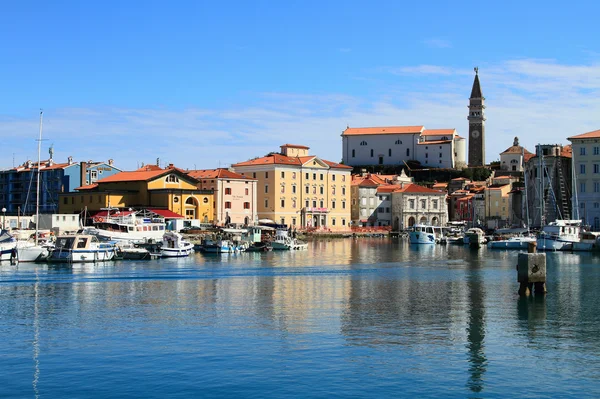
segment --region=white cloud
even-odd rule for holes
[[[47,109],[44,115],[44,155],[50,145],[54,143],[55,159],[61,163],[71,154],[77,161],[114,159],[117,168],[132,169],[143,163],[154,163],[157,157],[164,163],[172,163],[183,168],[212,168],[238,162],[279,150],[280,145],[286,143],[302,144],[311,147],[311,153],[332,161],[341,161],[341,133],[347,126],[424,125],[429,128],[456,128],[464,138],[468,134],[467,105],[473,79],[473,69],[431,65],[418,65],[386,69],[384,85],[380,76],[375,80],[373,93],[357,96],[341,94],[309,95],[289,93],[259,93],[251,106],[238,106],[225,109],[188,108],[184,109],[89,108]],[[600,128],[600,65],[564,65],[552,60],[521,59],[508,61],[494,66],[480,66],[480,77],[483,93],[486,98],[486,158],[488,162],[499,158],[499,153],[511,145],[515,135],[531,152],[538,143],[568,143],[567,137]],[[0,114],[0,139],[3,144],[0,154],[0,167],[11,167],[14,158],[17,164],[37,157],[38,120],[35,112],[28,118]],[[409,76],[410,86],[404,81]]]

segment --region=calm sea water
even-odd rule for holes
[[[84,266],[0,265],[0,398],[168,397],[319,398],[342,397],[474,397],[600,397],[600,257],[590,254],[548,253],[548,296],[518,298],[516,276],[517,251],[470,250],[459,246],[414,247],[403,241],[373,238],[312,242],[308,251],[212,256],[197,254],[189,258],[143,262],[123,261]]]

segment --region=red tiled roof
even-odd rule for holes
[[[528,150],[521,146],[517,146],[513,145],[505,150],[505,151],[501,153],[501,155],[504,154],[512,153],[517,154],[522,154],[524,150],[525,155],[530,154],[531,154]]]
[[[150,211],[158,215],[168,219],[184,219],[184,216],[182,216],[176,213],[166,209],[147,209]]]
[[[232,165],[232,167],[263,165],[273,164],[290,165],[301,166],[305,163],[312,159],[316,158],[316,156],[293,157],[289,157],[284,155],[278,154],[274,154],[259,158],[258,158],[243,162],[237,163]],[[329,161],[322,159],[321,160],[331,168],[344,169],[352,169],[352,167]]]
[[[382,185],[377,188],[377,192],[380,193],[380,192],[385,193],[390,193],[396,191],[396,188],[397,190],[399,186],[397,185]]]
[[[161,170],[163,169],[159,167],[159,166],[150,164],[143,166],[135,171],[154,171]]]
[[[421,134],[425,136],[430,135],[448,135],[452,136],[456,133],[456,129],[425,129]]]
[[[216,168],[218,169],[202,170],[192,170],[185,172],[189,175],[199,180],[202,179],[236,179],[251,180],[255,180],[255,179],[233,172],[223,168]]]
[[[102,179],[96,183],[128,182],[133,181],[148,181],[170,173],[177,172],[181,175],[186,175],[186,172],[178,168],[172,167],[164,169],[157,168],[153,165],[148,165],[135,171],[129,171],[117,173]],[[189,176],[190,180],[197,181],[193,176]]]
[[[396,189],[395,192],[412,193],[424,193],[439,194],[443,194],[441,191],[432,189],[422,186],[415,184],[405,184],[404,187],[401,186]]]
[[[424,130],[424,126],[400,126],[378,127],[354,128],[348,127],[342,134],[342,136],[357,135],[370,135],[393,134],[413,134],[420,133]]]
[[[98,187],[98,184],[96,183],[92,183],[94,184],[86,185],[75,188],[75,190],[90,190]]]
[[[600,138],[600,130],[595,130],[597,131],[593,131],[566,138],[569,140],[574,139],[581,139],[596,138]]]

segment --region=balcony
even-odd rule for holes
[[[327,213],[329,212],[328,208],[310,207],[304,207],[302,210],[303,212],[308,213]]]

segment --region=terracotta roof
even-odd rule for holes
[[[50,170],[63,169],[69,166],[77,165],[74,163],[55,163],[48,167],[49,160],[45,160],[40,162],[41,165],[40,172],[45,172],[43,171]],[[38,162],[32,162],[32,167],[30,168],[22,165],[14,168],[11,170],[15,170],[18,172],[24,172],[38,169]]]
[[[125,182],[132,181],[148,181],[167,174],[175,172],[181,175],[186,175],[186,172],[178,168],[156,169],[149,165],[134,171],[130,171],[117,173],[97,181],[97,183]],[[187,176],[194,182],[197,180],[192,176]],[[150,169],[152,170],[146,170],[146,168]]]
[[[385,193],[389,193],[393,192],[397,190],[399,186],[397,185],[382,185],[377,188],[377,192],[380,193],[380,192]]]
[[[456,133],[456,129],[425,129],[421,134],[426,136],[429,135],[448,135],[452,136]]]
[[[386,180],[382,178],[382,176],[375,174],[366,174],[365,176],[359,175],[353,175],[351,183],[352,186],[357,186],[370,187],[384,185],[388,184]]]
[[[394,191],[396,192],[409,193],[424,193],[439,194],[443,194],[441,191],[432,189],[422,186],[415,184],[405,184],[404,187],[400,186]]]
[[[419,145],[428,145],[441,144],[445,144],[452,143],[452,140],[436,140],[432,141],[426,141],[416,143]]]
[[[143,166],[140,168],[135,171],[150,171],[163,170],[159,166],[150,164]]]
[[[424,126],[420,125],[421,126],[400,126],[378,127],[354,128],[348,127],[342,134],[342,136],[355,135],[370,135],[393,134],[415,134],[420,133],[424,130]]]
[[[290,165],[301,166],[305,163],[312,159],[316,158],[316,156],[294,157],[289,157],[284,155],[278,154],[273,154],[271,155],[254,159],[248,161],[237,163],[232,165],[232,167],[246,166],[263,165],[273,164]],[[332,168],[345,169],[352,169],[352,167],[329,161],[323,159],[319,159]]]
[[[524,150],[524,155],[531,154],[528,150],[521,146],[517,146],[513,145],[505,150],[504,152],[500,153],[501,155],[504,154],[510,154],[508,153],[515,154],[522,154]]]
[[[524,162],[528,162],[531,158],[535,157],[535,154],[531,153],[527,154],[527,152],[524,157]]]
[[[451,181],[470,181],[470,179],[464,177],[461,177],[457,178],[451,179]]]
[[[579,135],[568,137],[568,140],[575,139],[579,139],[596,138],[600,138],[600,130],[595,130],[597,131],[593,131],[586,133],[584,133]]]
[[[202,179],[236,179],[251,180],[255,180],[255,179],[233,172],[223,168],[216,168],[218,169],[204,170],[192,170],[185,172],[189,175],[199,180]]]
[[[448,183],[443,183],[443,182],[441,183],[437,183],[433,184],[432,188],[442,189],[446,189],[448,187]]]
[[[565,145],[567,146],[563,146],[561,154],[561,156],[569,158],[573,157],[572,156],[572,145]]]
[[[286,147],[298,148],[302,149],[306,149],[307,150],[311,148],[306,146],[301,145],[291,144],[285,144],[280,146],[281,148]]]
[[[93,183],[93,184],[81,186],[74,189],[79,191],[82,190],[90,190],[98,187],[98,185],[97,183]]]

